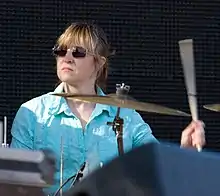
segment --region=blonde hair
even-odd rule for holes
[[[70,48],[74,46],[80,46],[85,48],[88,52],[93,54],[95,56],[95,60],[97,60],[101,56],[106,58],[106,63],[100,68],[95,68],[98,70],[97,75],[96,83],[100,88],[104,89],[106,88],[106,84],[108,73],[108,58],[111,54],[109,45],[107,41],[107,38],[102,28],[99,27],[99,26],[92,23],[80,22],[76,23],[73,23],[65,29],[65,30],[60,36],[57,41],[56,47],[66,48]]]

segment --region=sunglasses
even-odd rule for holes
[[[52,50],[53,55],[55,56],[64,57],[67,53],[67,51],[71,50],[71,53],[72,51],[72,56],[75,58],[81,58],[85,57],[87,53],[86,49],[82,47],[77,46],[72,49],[72,50],[70,49],[63,49],[58,47],[54,47]]]

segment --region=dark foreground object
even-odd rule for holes
[[[148,144],[132,151],[114,160],[104,167],[96,171],[79,183],[68,192],[64,196],[209,196],[220,196],[220,154],[216,153],[202,152],[200,153],[193,150],[181,149],[176,146],[161,144]]]

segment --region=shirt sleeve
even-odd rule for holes
[[[12,148],[32,149],[34,149],[34,138],[33,140],[34,131],[33,126],[34,128],[34,120],[35,116],[33,112],[29,109],[23,105],[22,105],[17,112],[13,122],[11,131],[12,139],[10,146]]]
[[[137,147],[142,145],[145,144],[154,142],[159,143],[159,142],[154,136],[150,127],[142,118],[138,112],[134,111],[132,119],[133,129],[133,147]]]

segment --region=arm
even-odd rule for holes
[[[133,147],[137,147],[147,143],[156,142],[158,142],[158,140],[153,136],[152,131],[149,125],[146,123],[144,121],[140,115],[140,114],[135,111],[134,111],[132,119],[133,131]]]
[[[10,147],[13,148],[32,149],[34,148],[33,142],[34,140],[34,136],[33,124],[35,117],[33,112],[29,109],[23,105],[22,105],[17,112],[13,122],[11,131],[12,137],[12,139]]]

